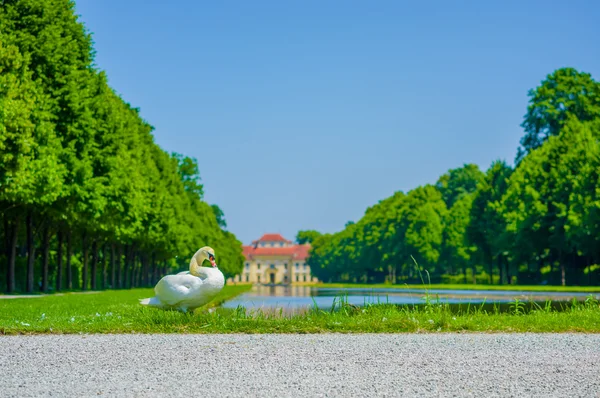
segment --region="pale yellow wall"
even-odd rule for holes
[[[311,277],[310,268],[304,260],[294,260],[290,257],[280,256],[270,256],[268,257],[257,257],[251,260],[245,261],[241,274],[227,280],[230,283],[247,283],[258,284],[271,283],[270,273],[274,273],[274,283],[287,283],[298,284],[319,282],[316,277]],[[270,268],[272,263],[275,267],[274,269]],[[287,262],[287,269],[284,267]],[[288,277],[286,281],[285,276]]]

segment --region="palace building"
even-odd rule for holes
[[[318,282],[317,278],[311,276],[310,266],[306,262],[310,248],[310,244],[298,245],[278,234],[264,234],[260,239],[253,241],[251,245],[243,247],[243,254],[245,258],[243,270],[241,274],[229,279],[229,282],[238,283],[269,284],[301,284]]]

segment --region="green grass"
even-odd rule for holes
[[[243,308],[232,310],[213,307],[224,300],[248,290],[250,286],[227,286],[212,304],[213,308],[204,307],[187,314],[144,307],[138,304],[138,298],[150,297],[152,289],[139,289],[83,294],[50,295],[39,298],[0,300],[0,334],[97,333],[322,333],[327,332],[350,333],[447,332],[575,332],[600,333],[600,304],[591,296],[584,302],[574,302],[557,311],[550,303],[540,306],[534,303],[513,302],[504,313],[499,306],[490,305],[453,307],[429,299],[421,306],[368,305],[362,308],[347,304],[344,297],[338,297],[335,306],[329,310],[312,309],[304,314],[288,315],[281,313],[248,312]]]
[[[493,290],[516,291],[536,291],[559,292],[584,292],[595,293],[600,292],[600,286],[566,286],[544,285],[501,285],[447,284],[432,284],[428,285],[418,284],[398,284],[394,285],[388,284],[361,284],[327,283],[322,283],[318,284],[312,284],[309,286],[328,288],[385,288],[408,289],[426,289],[461,290]]]
[[[150,288],[144,289],[118,290],[83,293],[71,293],[41,296],[37,298],[22,298],[0,299],[0,334],[35,333],[95,333],[162,332],[158,323],[161,318],[168,330],[170,319],[185,319],[185,315],[172,311],[164,311],[141,306],[138,299],[154,296],[154,291]],[[225,286],[212,302],[195,311],[211,311],[223,302],[251,289],[250,284],[240,286]]]

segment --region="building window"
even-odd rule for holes
[[[303,264],[304,270],[308,269],[307,268],[307,264]]]
[[[246,282],[249,282],[249,276],[250,275],[246,274]]]
[[[283,245],[283,242],[280,242],[280,247],[283,247],[284,243]]]
[[[288,281],[288,276],[284,276],[284,282],[287,283]]]
[[[304,276],[304,282],[308,281],[307,280],[307,276],[305,274]]]
[[[300,268],[299,267],[299,263],[296,263],[295,266],[296,269]]]
[[[246,263],[245,265],[245,269],[248,270],[249,268],[249,263]]]
[[[284,267],[287,271],[288,267],[288,264],[286,263],[284,263]]]
[[[257,264],[257,269],[260,270],[260,263]]]
[[[275,269],[275,264],[271,264],[270,267],[271,269]]]
[[[261,279],[260,275],[258,275],[257,278],[257,282],[260,283]]]

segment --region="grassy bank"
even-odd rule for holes
[[[398,284],[394,285],[388,284],[353,284],[331,283],[322,283],[318,284],[312,284],[309,286],[328,288],[383,288],[406,289],[436,289],[445,290],[483,290],[506,291],[536,291],[559,292],[584,292],[595,293],[600,292],[600,286],[565,286],[543,285],[496,285],[452,284],[433,284],[429,285],[417,284]]]
[[[139,303],[139,299],[154,296],[154,291],[150,287],[145,289],[117,290],[83,293],[72,293],[40,296],[35,298],[20,298],[0,299],[0,334],[31,333],[99,333],[146,332],[151,333],[156,330],[157,317],[163,317],[163,322],[167,323],[181,314],[170,311],[158,311],[153,308],[142,307]],[[251,289],[251,286],[225,286],[212,302],[203,307],[202,311],[208,311],[228,300]]]
[[[231,310],[220,308],[201,308],[191,315],[139,306],[138,299],[152,295],[152,289],[137,289],[122,291],[109,291],[92,294],[70,294],[37,298],[0,300],[0,334],[81,333],[319,333],[328,332],[357,333],[382,332],[386,333],[409,332],[579,332],[600,333],[600,305],[592,296],[584,302],[575,303],[561,309],[516,301],[503,313],[499,307],[467,306],[456,308],[440,303],[430,302],[420,306],[373,305],[361,308],[345,304],[343,300],[337,302],[336,308],[328,311],[314,310],[299,315],[267,314],[259,311],[251,313],[242,308]],[[226,286],[212,306],[246,291],[250,286]]]

